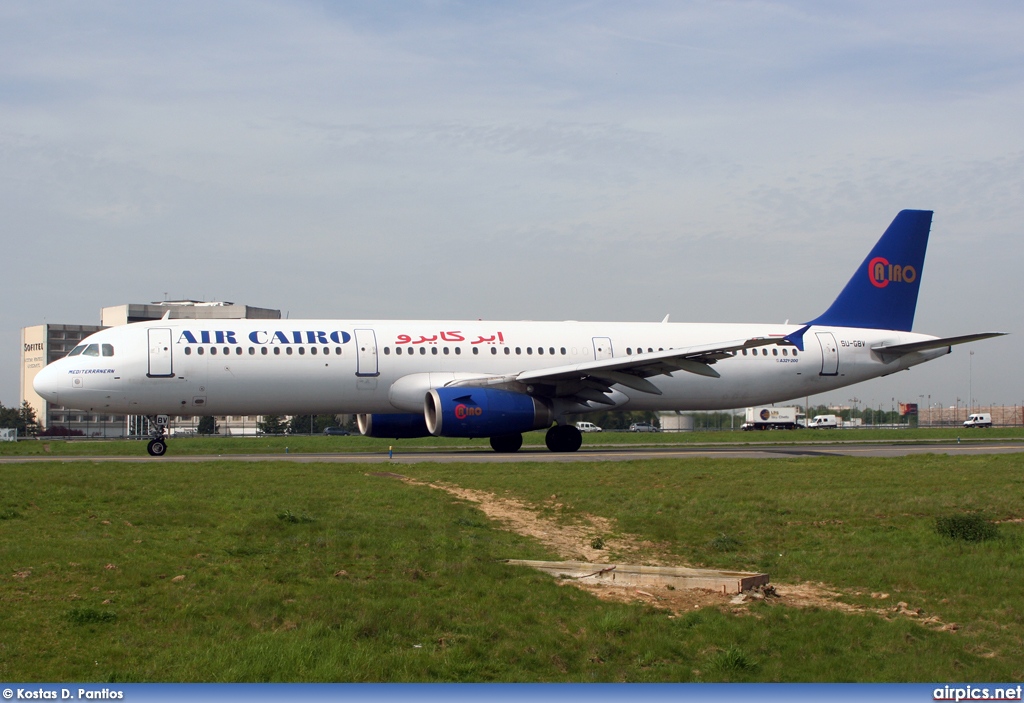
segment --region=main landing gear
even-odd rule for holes
[[[523,438],[521,433],[515,434],[490,437],[490,445],[495,452],[502,453],[513,453],[518,451],[521,447],[523,443]]]
[[[157,457],[162,456],[166,453],[167,448],[166,435],[168,416],[164,415],[158,415],[153,424],[152,437],[147,446],[147,450],[149,455]]]
[[[553,452],[575,452],[582,446],[582,434],[574,425],[568,424],[552,426],[546,433],[545,442],[549,450]]]
[[[575,452],[582,446],[582,434],[573,424],[552,426],[547,432],[545,442],[548,449],[553,452]],[[516,453],[523,445],[523,436],[519,433],[507,435],[494,436],[490,437],[490,445],[495,452],[502,453]]]

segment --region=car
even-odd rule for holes
[[[576,428],[577,430],[584,433],[589,432],[602,432],[602,428],[590,422],[576,422]]]
[[[351,432],[343,428],[339,427],[326,427],[323,432],[324,435],[345,436],[351,435]]]
[[[657,427],[649,423],[634,423],[630,425],[629,430],[631,432],[660,432],[660,428]]]

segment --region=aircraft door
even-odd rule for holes
[[[356,377],[375,377],[379,376],[376,338],[374,330],[370,329],[354,329],[357,352],[357,364]]]
[[[148,329],[148,337],[149,351],[147,376],[153,378],[170,378],[174,376],[172,362],[171,339],[171,330],[167,328]]]
[[[822,367],[820,373],[823,376],[838,376],[839,362],[838,346],[834,336],[831,332],[817,332],[815,333],[821,347],[822,353]]]
[[[610,338],[606,337],[593,337],[593,344],[595,359],[598,361],[612,358],[612,346]]]

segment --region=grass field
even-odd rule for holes
[[[907,429],[805,430],[761,432],[722,431],[671,433],[640,433],[618,432],[589,433],[584,435],[584,448],[611,445],[677,445],[735,443],[748,444],[830,442],[935,442],[960,440],[964,442],[989,441],[1003,439],[1024,439],[1024,428],[1005,427],[984,429],[940,428]],[[488,439],[438,438],[432,437],[400,440],[350,436],[295,435],[289,436],[231,437],[199,437],[169,438],[168,452],[175,455],[310,453],[355,452],[386,452],[391,445],[397,451],[463,448],[490,450]],[[73,455],[100,456],[146,456],[146,441],[78,439],[49,439],[41,438],[16,442],[0,442],[0,455],[68,456]],[[544,432],[524,433],[524,447],[544,447]]]
[[[869,594],[881,591],[960,629],[942,632],[911,619],[758,603],[737,614],[715,606],[678,614],[641,604],[605,602],[529,569],[505,565],[502,558],[553,559],[561,556],[488,520],[476,507],[441,491],[379,475],[354,465],[227,461],[194,463],[54,462],[0,465],[0,680],[25,681],[1018,681],[1024,678],[1024,611],[1020,583],[1024,562],[1024,455],[961,457],[929,455],[897,459],[809,458],[758,460],[693,459],[616,463],[416,464],[399,469],[406,476],[493,492],[535,505],[552,520],[571,523],[591,514],[613,519],[613,533],[633,533],[682,563],[767,571],[776,582],[825,582],[852,603],[879,605]],[[1001,521],[996,539],[969,543],[937,534],[936,518],[976,513]]]

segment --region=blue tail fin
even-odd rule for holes
[[[862,328],[872,328],[911,331],[913,323],[933,211],[903,210],[895,218],[840,294],[827,311],[807,324]]]

